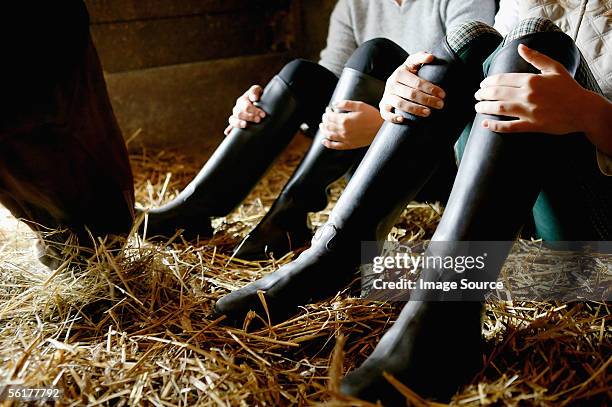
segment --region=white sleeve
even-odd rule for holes
[[[518,1],[520,0],[500,0],[500,7],[495,17],[494,28],[498,31],[503,35],[507,35],[519,22]]]

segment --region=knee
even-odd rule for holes
[[[517,53],[517,44],[523,44],[550,57],[560,63],[573,75],[577,70],[581,60],[580,53],[571,37],[567,35],[549,19],[536,17],[523,20],[505,37],[502,49],[496,54],[488,74],[506,72],[520,72],[539,73],[528,63]]]
[[[446,41],[451,50],[462,60],[467,63],[474,61],[479,64],[483,62],[489,52],[496,48],[501,43],[503,38],[499,32],[488,24],[478,21],[464,22],[447,32]]]
[[[314,62],[302,59],[295,59],[284,66],[278,75],[289,87],[299,100],[312,101],[317,101],[323,98],[325,104],[333,92],[338,79],[335,74],[319,64]]]
[[[385,80],[392,74],[394,70],[404,62],[409,54],[401,47],[391,40],[383,38],[376,38],[367,41],[360,45],[354,52],[345,65],[345,67],[353,69],[381,80]]]
[[[536,17],[532,17],[523,20],[509,32],[504,41],[504,45],[514,40],[531,34],[549,32],[557,32],[562,33],[562,30],[550,20],[546,18]]]

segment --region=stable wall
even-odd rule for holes
[[[227,117],[237,97],[253,83],[265,84],[286,62],[296,57],[316,58],[325,41],[330,12],[336,1],[330,0],[180,0],[86,0],[91,17],[91,32],[99,52],[106,75],[107,83],[117,118],[131,149],[149,148],[180,148],[189,153],[208,156],[222,139]]]

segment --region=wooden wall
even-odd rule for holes
[[[127,140],[139,130],[139,136],[130,141],[129,147],[134,151],[143,147],[179,148],[199,156],[208,157],[222,139],[227,117],[236,98],[250,85],[255,83],[264,84],[287,62],[297,56],[316,59],[325,42],[329,15],[336,0],[85,0],[91,16],[91,31],[101,58],[115,112]]]

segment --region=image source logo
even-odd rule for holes
[[[487,253],[477,256],[431,256],[423,254],[414,254],[405,252],[403,253],[396,253],[395,256],[378,256],[374,257],[372,265],[372,271],[379,274],[387,270],[395,270],[402,269],[414,274],[424,268],[434,268],[448,270],[452,270],[458,273],[462,273],[473,269],[482,270],[485,268],[485,261]]]
[[[525,241],[521,240],[517,242],[421,242],[401,244],[396,242],[362,242],[362,298],[386,301],[407,301],[413,299],[432,301],[481,301],[490,297],[503,300],[544,301],[556,300],[569,301],[583,300],[610,301],[612,292],[612,242],[557,242]]]

